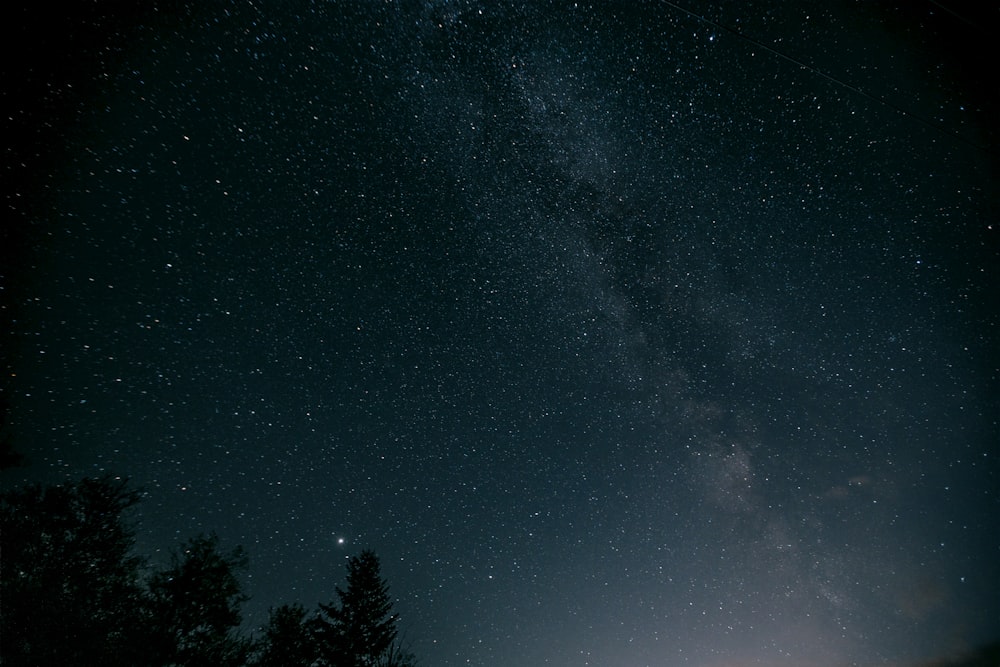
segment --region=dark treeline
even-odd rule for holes
[[[215,535],[197,535],[178,547],[167,566],[154,570],[134,550],[135,529],[126,519],[126,511],[138,503],[141,495],[123,479],[107,477],[51,486],[34,485],[0,494],[0,661],[1,665],[212,666],[412,667],[416,660],[397,643],[397,619],[375,554],[368,550],[348,560],[345,588],[336,587],[336,599],[310,612],[296,603],[272,609],[266,626],[248,636],[241,632],[241,605],[247,600],[238,575],[247,565],[247,555],[240,546],[226,552]]]

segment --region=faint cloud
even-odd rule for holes
[[[830,487],[823,495],[826,498],[837,500],[862,496],[881,495],[880,488],[881,484],[872,476],[867,474],[859,474],[851,477],[844,483]]]
[[[898,609],[907,617],[916,620],[923,620],[933,613],[947,604],[951,596],[948,586],[939,579],[926,574],[915,579],[912,585],[898,592],[895,601]]]

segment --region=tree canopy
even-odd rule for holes
[[[134,529],[124,518],[125,512],[139,502],[139,492],[129,489],[126,481],[108,477],[48,487],[34,485],[0,495],[0,552],[3,556],[0,596],[3,601],[0,624],[5,664],[135,664],[141,647],[134,641],[137,635],[135,610],[143,605],[144,592],[138,581],[143,560],[133,554]]]
[[[154,575],[148,585],[155,637],[158,641],[159,653],[171,664],[214,666],[240,665],[245,662],[250,646],[237,635],[242,619],[240,607],[247,599],[236,573],[246,568],[248,560],[243,548],[237,547],[228,554],[220,553],[218,536],[213,535],[199,535],[186,542],[179,553],[173,553],[171,567]]]
[[[0,600],[0,661],[4,665],[213,666],[409,667],[416,661],[397,644],[397,618],[375,553],[367,550],[348,560],[346,589],[336,588],[336,603],[322,604],[311,614],[298,603],[272,608],[268,622],[256,637],[242,634],[242,604],[248,599],[239,576],[249,562],[242,546],[224,551],[216,534],[192,536],[173,553],[169,565],[156,570],[134,552],[135,529],[126,516],[142,497],[124,479],[108,476],[49,486],[33,485],[0,493]]]

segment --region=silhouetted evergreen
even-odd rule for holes
[[[247,557],[241,546],[226,554],[219,553],[217,535],[193,537],[184,545],[180,553],[173,554],[171,567],[153,576],[149,584],[153,617],[155,644],[151,648],[164,664],[221,666],[245,664],[250,644],[237,633],[242,620],[240,608],[246,598],[236,572],[247,567]]]
[[[268,623],[263,629],[263,636],[253,666],[258,667],[308,667],[313,664],[317,656],[317,651],[306,620],[307,614],[304,608],[298,604],[290,605],[286,604],[270,610]]]
[[[139,501],[139,493],[129,489],[125,480],[107,477],[45,487],[34,485],[0,494],[0,573],[0,654],[5,665],[81,664],[120,665],[140,664],[143,651],[139,626],[144,594],[139,582],[141,559],[133,555],[134,529],[124,520],[123,513]]]
[[[371,667],[378,664],[391,653],[397,633],[396,625],[397,615],[392,613],[392,605],[388,592],[388,587],[381,577],[379,560],[373,552],[366,550],[358,556],[350,558],[347,565],[348,573],[346,590],[336,588],[339,605],[320,604],[320,610],[313,622],[313,630],[317,643],[321,664],[333,667]]]

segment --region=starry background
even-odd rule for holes
[[[370,546],[381,556],[407,642],[427,666],[910,665],[957,654],[1000,637],[998,259],[995,78],[984,65],[997,22],[994,10],[931,2],[607,2],[262,2],[82,2],[67,15],[24,5],[4,27],[3,385],[10,436],[30,465],[3,473],[3,486],[105,473],[127,476],[144,489],[138,548],[157,562],[184,538],[206,530],[249,550],[247,625],[261,624],[272,604],[330,602],[348,555]]]

